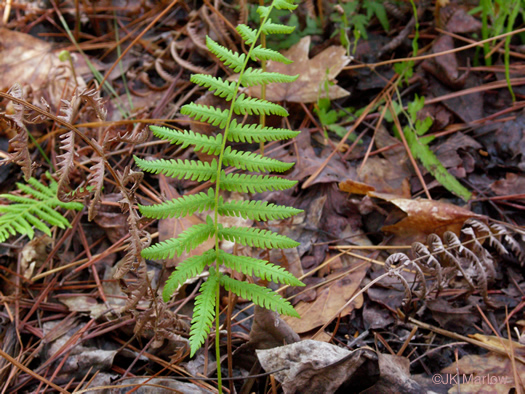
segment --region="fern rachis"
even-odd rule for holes
[[[298,133],[290,130],[267,127],[260,124],[239,124],[232,115],[257,114],[287,116],[288,112],[280,105],[261,99],[250,98],[240,91],[241,86],[263,85],[274,82],[291,82],[298,77],[248,68],[248,62],[257,59],[261,61],[271,60],[289,64],[289,60],[279,53],[256,44],[261,34],[288,33],[294,29],[270,22],[269,15],[273,8],[293,10],[297,7],[292,0],[273,0],[271,6],[258,8],[262,21],[258,31],[242,24],[237,28],[249,49],[247,55],[233,52],[207,37],[206,43],[209,50],[227,66],[240,74],[235,83],[206,75],[193,75],[191,80],[229,102],[229,109],[222,110],[217,108],[191,103],[181,107],[181,113],[221,128],[223,132],[214,138],[189,131],[178,131],[154,126],[150,127],[156,136],[183,147],[192,145],[195,151],[200,151],[217,156],[211,163],[187,160],[157,160],[151,161],[135,158],[139,167],[148,172],[159,173],[176,178],[210,182],[214,184],[210,189],[193,196],[184,196],[174,200],[151,206],[139,206],[143,215],[151,218],[182,217],[198,212],[211,211],[205,222],[191,227],[177,237],[143,249],[142,256],[147,258],[164,259],[195,248],[209,238],[214,240],[215,247],[201,255],[191,257],[179,264],[165,285],[163,296],[167,301],[176,289],[188,279],[199,274],[208,266],[210,277],[200,286],[200,292],[196,299],[190,338],[191,356],[195,353],[205,341],[213,320],[219,313],[218,299],[220,286],[263,307],[294,316],[299,316],[289,302],[273,291],[255,284],[236,280],[221,271],[220,266],[245,274],[290,285],[299,286],[304,285],[287,271],[264,260],[228,254],[219,248],[220,241],[229,240],[240,244],[264,248],[292,248],[300,245],[288,237],[266,230],[249,227],[225,227],[220,222],[220,216],[238,216],[260,221],[287,218],[301,212],[297,209],[259,201],[225,202],[219,191],[259,192],[292,188],[296,182],[272,175],[255,175],[239,173],[225,173],[225,166],[256,172],[283,172],[289,169],[294,163],[286,163],[254,153],[233,150],[227,142],[264,142],[292,138]],[[220,359],[218,335],[216,337],[217,360]],[[220,388],[220,368],[218,370]]]

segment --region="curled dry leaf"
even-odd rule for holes
[[[336,77],[351,60],[346,54],[346,49],[341,46],[331,46],[326,49],[311,59],[308,57],[311,40],[311,35],[303,38],[295,45],[282,54],[294,62],[290,65],[269,61],[267,67],[267,72],[277,72],[290,75],[299,75],[298,79],[291,83],[277,83],[268,85],[266,92],[266,99],[270,101],[281,101],[309,103],[315,102],[321,97],[325,97],[328,89],[328,98],[332,100],[348,96],[349,92],[333,83]],[[247,89],[251,97],[260,97],[261,89],[257,85]]]
[[[416,200],[400,198],[391,195],[371,192],[369,196],[380,198],[393,204],[404,212],[406,216],[396,223],[391,225],[386,225],[382,227],[382,231],[390,233],[407,238],[417,236],[424,240],[430,233],[435,233],[441,237],[445,231],[451,231],[459,235],[462,226],[465,221],[470,218],[476,218],[483,219],[483,216],[474,213],[468,210],[449,203],[431,200],[417,199]]]
[[[250,333],[250,338],[248,345],[256,349],[268,349],[283,345],[300,341],[299,337],[284,320],[280,317],[278,313],[259,306],[255,304],[254,321]]]
[[[257,355],[262,366],[267,371],[277,371],[274,375],[277,380],[282,383],[284,393],[333,393],[359,369],[364,366],[370,360],[375,358],[372,351],[361,349],[352,352],[328,343],[311,340],[307,340],[267,350],[256,350]]]

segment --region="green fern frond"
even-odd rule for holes
[[[227,137],[229,141],[242,142],[258,142],[256,143],[263,142],[290,139],[296,136],[301,132],[286,129],[267,127],[256,124],[238,124],[234,119],[230,126],[229,132]]]
[[[282,219],[288,218],[302,212],[302,210],[282,205],[277,205],[269,203],[265,201],[232,201],[224,203],[225,202],[219,203],[218,211],[220,215],[239,216],[253,220],[262,221]]]
[[[233,109],[235,114],[240,115],[250,115],[255,114],[260,115],[264,114],[269,115],[273,114],[285,117],[289,115],[287,110],[281,106],[277,104],[264,100],[256,98],[247,97],[242,93],[235,102]]]
[[[234,226],[230,227],[224,227],[219,224],[219,228],[218,235],[220,239],[225,239],[230,241],[239,243],[246,246],[253,246],[261,248],[266,248],[270,249],[275,248],[280,248],[282,249],[298,247],[300,244],[290,238],[273,232],[268,230],[260,229],[249,227],[238,227]]]
[[[255,40],[257,35],[257,31],[251,28],[244,24],[239,24],[236,28],[237,32],[238,31],[246,45],[251,45]]]
[[[261,143],[294,138],[299,132],[256,124],[240,124],[233,115],[273,115],[288,116],[287,110],[280,105],[261,99],[249,97],[241,91],[241,87],[262,86],[272,83],[286,83],[295,81],[298,77],[246,67],[249,60],[271,60],[288,64],[290,60],[278,52],[266,48],[256,42],[262,34],[290,34],[294,28],[271,22],[269,15],[272,9],[292,10],[297,7],[292,0],[272,0],[269,7],[260,6],[257,11],[261,16],[261,25],[258,30],[242,24],[236,27],[246,46],[247,54],[234,52],[207,37],[206,44],[210,52],[239,75],[235,82],[207,75],[193,75],[190,80],[229,102],[229,108],[223,110],[216,107],[190,103],[181,107],[181,113],[221,128],[222,132],[214,138],[189,131],[178,131],[157,127],[151,127],[156,136],[185,148],[192,145],[195,150],[218,156],[211,164],[184,160],[162,160],[148,161],[136,158],[138,166],[146,171],[178,178],[213,182],[214,186],[207,191],[151,206],[138,206],[143,215],[152,218],[179,217],[210,209],[212,217],[207,215],[206,223],[194,226],[175,237],[142,250],[142,257],[156,259],[170,258],[195,248],[212,237],[216,245],[222,240],[229,240],[243,245],[264,248],[293,248],[300,244],[287,237],[264,229],[248,227],[224,227],[219,221],[219,216],[238,216],[259,221],[289,218],[302,210],[261,201],[234,201],[225,203],[219,191],[224,190],[250,193],[290,189],[298,182],[275,176],[226,173],[233,167],[254,172],[284,172],[294,165],[251,152],[234,150],[227,142]],[[253,284],[237,281],[222,274],[219,270],[221,265],[245,274],[301,287],[301,282],[283,268],[259,259],[229,254],[216,247],[198,256],[190,257],[178,266],[164,287],[163,297],[166,301],[187,279],[197,276],[209,266],[209,278],[202,285],[196,300],[190,335],[190,347],[192,356],[206,339],[215,315],[218,329],[218,301],[220,285],[261,306],[292,316],[298,316],[290,303],[271,290]],[[216,338],[217,360],[220,360],[219,337],[217,333]],[[219,388],[221,393],[221,374],[218,368]]]
[[[294,62],[280,53],[276,51],[271,49],[265,48],[259,45],[253,49],[252,54],[252,61],[257,59],[265,61],[270,60],[286,64],[290,64]]]
[[[268,35],[271,34],[290,34],[295,30],[295,26],[287,26],[285,25],[272,23],[271,19],[268,19],[266,23],[261,28],[262,32]]]
[[[295,81],[300,75],[296,75],[292,76],[275,72],[267,72],[260,69],[253,69],[249,67],[242,76],[240,81],[243,86],[246,87],[261,85],[265,85],[271,83],[290,83]]]
[[[220,153],[222,142],[222,134],[215,136],[209,136],[191,131],[192,130],[178,130],[155,126],[150,126],[151,129],[156,137],[169,141],[172,144],[182,145],[181,148],[185,148],[190,145],[194,145],[194,150],[203,152],[212,155],[217,155]]]
[[[196,212],[200,212],[211,209],[215,201],[215,193],[213,188],[209,188],[207,193],[203,192],[195,195],[188,195],[158,204],[146,206],[142,205],[138,205],[141,212],[145,217],[157,219],[164,219],[169,217],[173,217],[177,218],[191,215]]]
[[[134,156],[135,161],[141,169],[147,172],[169,176],[178,179],[190,179],[193,181],[205,181],[209,180],[214,181],[216,176],[217,168],[217,163],[215,159],[211,163],[205,162],[175,159],[167,160],[161,159],[149,161]]]
[[[215,249],[211,249],[201,255],[193,256],[185,260],[177,266],[175,271],[172,273],[167,281],[163,290],[163,298],[166,303],[181,284],[184,284],[185,281],[194,277],[204,271],[205,267],[212,264],[216,258],[216,253]]]
[[[295,163],[286,163],[254,153],[233,150],[231,147],[227,147],[224,152],[223,157],[223,162],[224,164],[233,166],[240,169],[256,172],[270,172],[268,171],[282,172],[286,171],[292,167]]]
[[[231,101],[234,96],[235,98],[236,90],[236,83],[234,82],[224,81],[223,79],[203,74],[195,74],[191,76],[190,80],[197,85],[205,87],[215,95],[226,99],[224,100]]]
[[[219,250],[219,258],[220,262],[229,268],[249,276],[254,275],[262,279],[278,283],[287,284],[293,286],[306,286],[292,274],[283,268],[270,263],[268,261],[254,258],[247,256],[238,256]]]
[[[33,226],[48,235],[52,235],[49,226],[56,226],[63,229],[70,226],[69,221],[61,214],[53,209],[60,207],[65,209],[82,210],[83,204],[75,202],[64,203],[57,198],[57,191],[58,185],[50,175],[51,174],[45,173],[50,182],[49,186],[46,186],[33,177],[29,179],[27,184],[17,183],[18,188],[30,197],[26,197],[10,194],[1,194],[0,197],[12,202],[14,204],[6,205],[0,205],[0,242],[4,242],[9,236],[18,234],[27,235],[31,240],[34,236]]]
[[[219,127],[224,128],[227,122],[229,115],[229,110],[221,110],[218,108],[210,107],[203,105],[192,103],[184,105],[181,109],[181,114],[187,115],[192,117],[196,120],[200,120]]]
[[[210,269],[210,275],[206,281],[201,286],[199,290],[200,292],[195,299],[195,304],[192,321],[191,320],[190,341],[190,356],[192,357],[199,348],[201,347],[210,331],[215,314],[216,294],[220,278],[215,273],[213,269]]]
[[[207,36],[206,39],[206,45],[209,50],[222,61],[223,61],[224,65],[228,66],[236,72],[240,72],[245,63],[246,55],[242,54],[235,53],[219,44]]]
[[[221,176],[221,181],[220,186],[222,190],[233,191],[245,193],[259,193],[269,191],[285,190],[294,187],[298,182],[274,176],[253,175],[245,174],[226,174],[223,172]]]
[[[143,249],[141,254],[143,258],[158,260],[162,259],[173,258],[175,255],[180,256],[184,251],[188,252],[200,245],[210,238],[216,232],[212,220],[208,215],[207,219],[207,223],[203,223],[192,226],[185,231],[179,234],[177,238],[172,238]]]
[[[276,312],[290,316],[296,317],[300,317],[291,304],[286,300],[281,297],[281,296],[270,289],[253,284],[236,280],[225,275],[222,275],[220,279],[220,283],[226,290],[231,291],[238,296],[253,302],[258,305],[267,309],[276,311]]]

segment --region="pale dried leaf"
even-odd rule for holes
[[[274,376],[283,386],[284,393],[333,393],[348,379],[355,373],[357,369],[373,356],[372,352],[367,350],[357,350],[353,352],[324,342],[309,340],[303,341],[284,346],[266,350],[255,350],[262,366],[268,372],[275,371]]]
[[[266,99],[270,101],[282,101],[307,103],[316,102],[320,98],[326,98],[326,88],[327,82],[334,82],[336,77],[351,60],[346,54],[346,49],[341,46],[330,46],[310,60],[308,55],[311,41],[311,35],[303,38],[295,45],[282,54],[294,62],[290,66],[269,60],[266,71],[292,75],[300,75],[298,79],[291,83],[281,83],[269,84],[266,91]],[[348,96],[349,92],[335,84],[328,84],[328,98],[332,100]],[[260,97],[261,91],[260,87],[256,86],[247,89],[251,97]]]

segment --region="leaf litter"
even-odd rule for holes
[[[416,120],[432,119],[432,126],[418,139],[434,138],[428,145],[443,167],[473,193],[471,201],[461,201],[441,186],[419,162],[414,163],[391,123],[380,120],[384,103],[397,98],[390,89],[396,69],[383,59],[409,60],[412,35],[387,48],[412,18],[411,9],[388,5],[389,35],[375,18],[368,20],[367,38],[344,36],[355,29],[341,28],[330,13],[336,4],[331,1],[317,9],[302,3],[298,9],[300,25],[320,24],[323,35],[297,36],[297,44],[283,52],[296,62],[285,69],[269,61],[266,70],[301,75],[292,85],[270,84],[265,97],[286,103],[291,127],[303,132],[289,144],[266,144],[264,154],[297,163],[285,176],[300,182],[296,190],[264,193],[256,198],[301,208],[306,212],[292,220],[268,222],[269,228],[302,242],[297,248],[254,255],[285,267],[309,285],[305,288],[283,290],[304,318],[283,320],[277,314],[222,295],[221,321],[231,315],[232,333],[220,339],[233,355],[230,369],[238,392],[265,392],[267,386],[286,392],[454,392],[456,383],[436,384],[432,377],[465,374],[467,381],[460,382],[460,392],[506,392],[523,390],[524,265],[523,174],[525,157],[522,102],[513,102],[505,81],[504,48],[488,42],[491,55],[471,49],[435,56],[444,51],[455,51],[480,34],[482,16],[452,2],[440,2],[433,8],[420,1],[420,54],[432,56],[414,66],[408,87],[396,81],[405,108],[418,96],[426,98]],[[69,214],[71,229],[53,229],[51,238],[11,238],[0,246],[2,280],[0,317],[2,352],[14,361],[2,362],[0,385],[5,392],[34,391],[47,381],[70,390],[111,385],[111,392],[126,391],[126,383],[141,393],[153,387],[188,392],[217,392],[212,380],[214,349],[208,344],[192,361],[187,358],[188,323],[197,283],[186,283],[171,302],[164,305],[159,297],[165,279],[180,260],[163,265],[149,260],[138,268],[128,258],[149,237],[162,240],[205,218],[194,216],[189,222],[171,218],[152,223],[133,217],[113,179],[106,173],[94,221]],[[225,23],[249,16],[248,4],[241,4],[240,13],[224,4],[196,6],[184,1],[170,17],[154,24],[106,78],[112,86],[103,93],[107,122],[89,115],[89,104],[82,103],[74,120],[87,139],[75,141],[74,167],[69,169],[71,191],[85,186],[93,170],[95,157],[87,140],[103,146],[111,167],[123,174],[133,155],[190,159],[191,152],[136,137],[146,123],[163,123],[211,135],[217,130],[177,115],[181,106],[201,95],[200,102],[218,106],[219,99],[190,88],[189,77],[194,70],[223,73],[203,51],[202,42],[206,34],[233,49],[239,41]],[[60,114],[61,99],[70,100],[75,88],[97,87],[86,63],[91,62],[99,71],[110,68],[124,46],[162,11],[162,4],[131,2],[112,11],[79,3],[79,14],[68,9],[21,8],[8,14],[0,35],[0,85],[3,93],[18,81],[21,99]],[[34,125],[28,115],[21,120],[34,140],[27,146],[37,178],[53,169],[60,153],[56,137],[65,132],[49,117]],[[201,191],[192,181],[169,182],[162,176],[151,176],[133,190],[141,204]],[[6,121],[15,108],[2,92],[0,131],[0,153],[3,159],[9,152],[8,141],[20,132]],[[515,37],[510,40],[511,85],[520,100],[524,89],[512,68],[520,64],[520,41]],[[8,163],[0,167],[2,193],[14,192],[21,173],[18,167]],[[321,99],[327,99],[335,127],[324,128],[317,116]],[[85,54],[81,54],[57,24],[62,11]],[[384,102],[359,119],[360,111],[379,95]],[[334,151],[342,136],[331,132],[337,129],[355,139],[343,142],[346,150]],[[64,47],[72,53],[73,68],[57,56]],[[143,230],[139,238],[129,239],[132,226]],[[347,15],[358,18],[366,14],[362,8]],[[243,149],[258,150],[260,145],[244,143]],[[269,125],[282,127],[273,117],[266,118]],[[273,374],[279,384],[256,371]],[[251,87],[248,92],[258,97],[261,90]],[[399,117],[403,128],[412,119]],[[35,376],[19,367],[30,366]],[[302,186],[315,173],[315,181]]]

